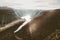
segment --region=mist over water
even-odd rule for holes
[[[41,15],[42,10],[38,10],[37,8],[36,10],[30,9],[16,9],[18,10],[14,10],[16,11],[16,15],[19,17],[23,17],[24,16],[29,15],[33,18],[38,16]]]
[[[16,15],[21,18],[27,20],[25,22],[14,31],[14,33],[18,32],[21,28],[22,30],[22,26],[23,27],[33,19],[38,16],[40,16],[42,11],[40,10],[16,10]]]

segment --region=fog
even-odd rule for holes
[[[33,18],[41,15],[43,14],[41,14],[42,10],[38,10],[26,9],[17,9],[15,11],[17,16],[19,17],[17,18],[24,16],[29,15]]]
[[[6,6],[17,9],[45,9],[43,10],[53,9],[60,8],[60,0],[7,0],[3,1],[5,0],[0,0],[0,6]]]

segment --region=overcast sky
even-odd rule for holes
[[[17,9],[46,9],[44,10],[49,9],[56,8],[60,8],[60,0],[0,0],[0,6],[7,6]]]

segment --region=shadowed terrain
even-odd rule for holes
[[[35,17],[33,20],[31,20],[31,22],[30,22],[26,25],[18,32],[17,33],[14,33],[13,31],[16,30],[18,26],[20,26],[24,21],[23,19],[17,19],[16,21],[7,22],[8,23],[7,25],[8,25],[9,28],[6,29],[6,30],[0,32],[0,40],[53,40],[54,37],[56,40],[59,40],[59,38],[60,36],[59,35],[60,35],[59,31],[60,32],[60,9],[55,9],[55,10],[46,10],[46,11],[43,11],[41,12],[42,15]],[[9,25],[11,25],[11,23],[15,25],[13,25],[9,27]],[[59,35],[57,35],[58,36],[58,38],[56,37],[56,34],[59,34]],[[21,21],[18,21],[18,20],[21,20]],[[18,22],[16,22],[17,20]],[[14,22],[16,22],[15,24]],[[2,26],[5,27],[5,26]],[[51,35],[53,35],[51,36]],[[1,12],[1,11],[0,11]],[[5,15],[5,14],[4,14]],[[11,17],[10,17],[11,18]],[[16,18],[16,17],[15,18]],[[15,19],[14,19],[15,20]]]
[[[21,29],[16,35],[18,36],[18,40],[19,38],[19,37],[24,40],[46,40],[44,39],[48,40],[53,40],[52,37],[49,39],[48,38],[48,36],[52,34],[57,30],[60,30],[60,9],[55,9],[57,10],[49,10],[41,12],[43,15],[39,16],[35,18]],[[58,39],[60,38],[56,39],[56,40],[60,40]],[[60,37],[59,35],[58,37]],[[60,33],[59,34],[60,36]],[[55,35],[56,35],[56,34],[55,33]],[[54,39],[54,36],[53,37]],[[56,38],[57,38],[57,37],[56,36]],[[60,32],[60,31],[59,31],[59,32]]]

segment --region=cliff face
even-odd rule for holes
[[[0,26],[3,26],[13,21],[18,19],[16,13],[15,15],[15,11],[11,8],[5,7],[0,7]]]
[[[31,20],[31,22],[29,22],[27,25],[24,26],[19,32],[15,33],[12,32],[17,29],[17,27],[19,27],[24,21],[21,22],[21,21],[20,21],[16,23],[11,28],[9,28],[1,32],[0,32],[0,38],[1,40],[10,40],[11,39],[11,40],[45,40],[46,39],[49,40],[49,39],[47,39],[49,35],[51,40],[51,36],[50,35],[53,34],[53,39],[57,33],[60,35],[60,33],[59,32],[60,32],[60,9],[55,9],[55,10],[46,10],[46,11],[41,12],[42,15],[35,17],[33,20]],[[21,20],[21,19],[20,20]],[[15,21],[16,22],[16,21]],[[8,25],[8,24],[7,24]],[[58,30],[59,30],[59,31]],[[54,34],[53,34],[54,33]],[[55,34],[56,33],[56,34]],[[58,39],[59,39],[59,38]],[[57,40],[57,39],[56,40]]]
[[[20,30],[22,31],[20,31],[15,35],[25,40],[42,40],[49,35],[53,33],[57,30],[60,30],[60,20],[59,22],[60,18],[60,9],[55,9],[57,10],[49,10],[41,12],[44,14],[35,18],[25,26]],[[55,33],[55,35],[56,35],[56,34]],[[59,39],[59,38],[58,37],[58,39]]]

